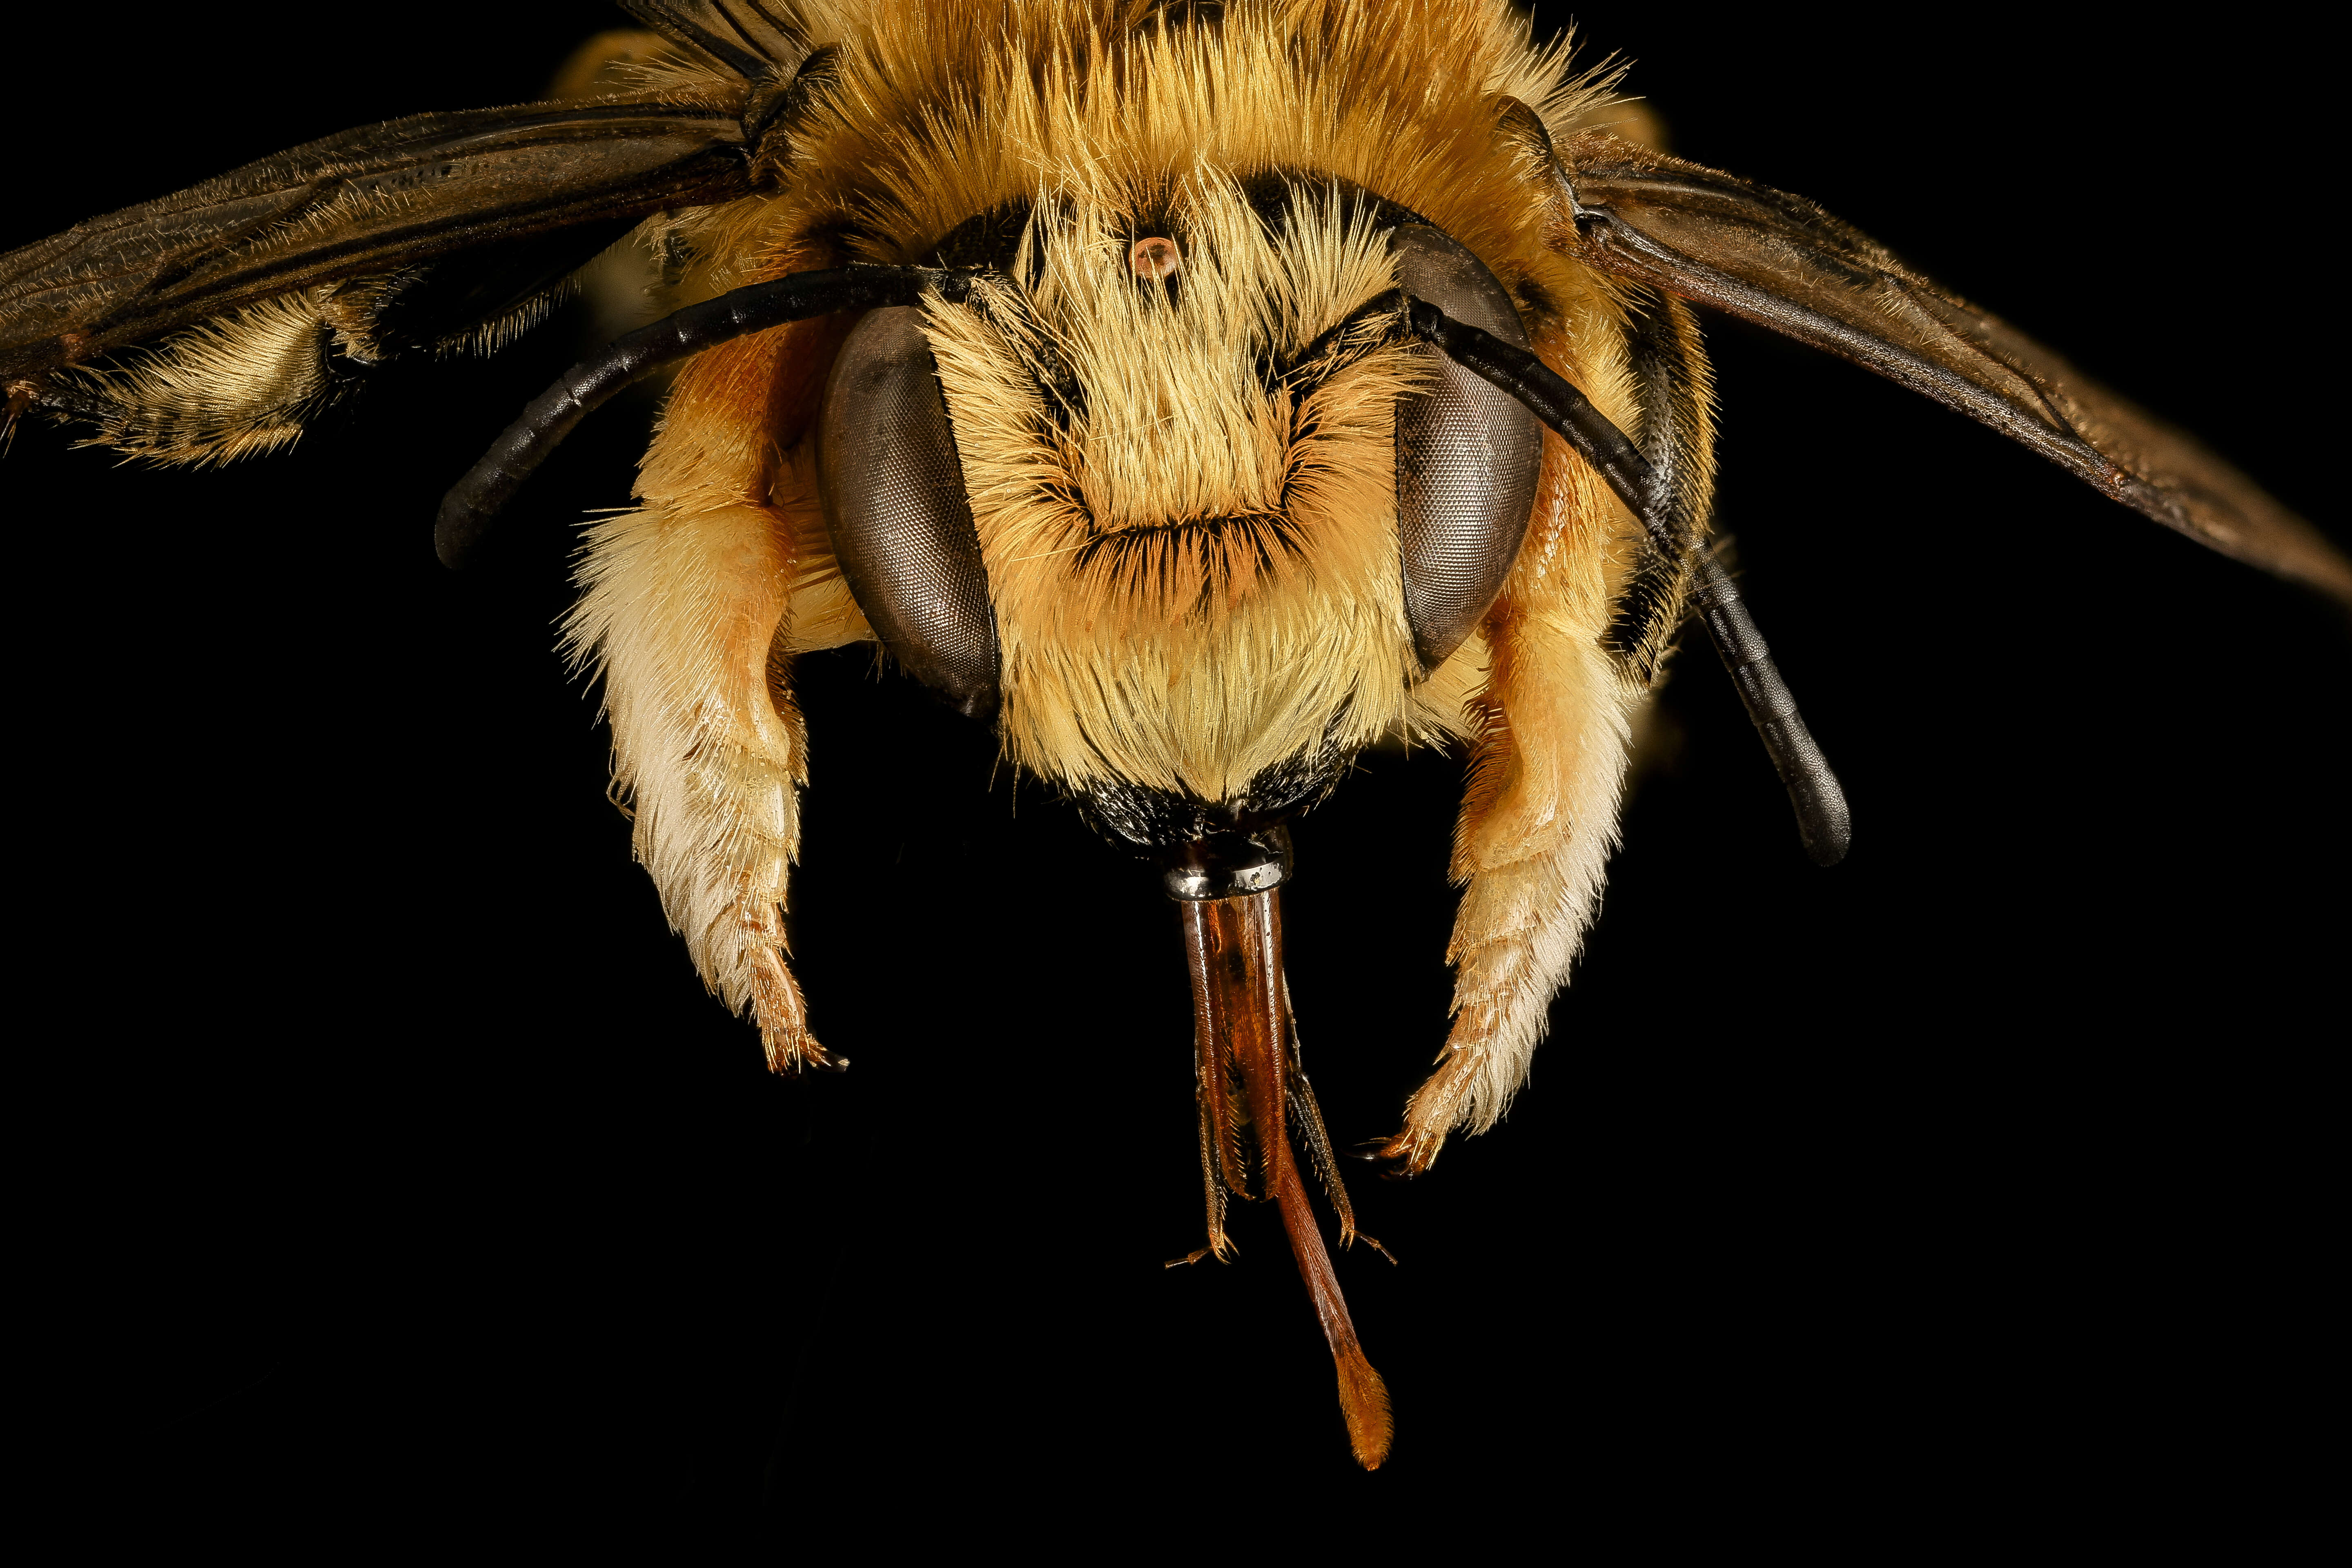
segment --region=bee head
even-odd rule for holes
[[[1541,451],[1539,426],[1523,408],[1423,349],[1399,328],[1407,294],[1525,342],[1508,296],[1475,256],[1413,215],[1335,183],[1238,182],[1202,174],[1167,191],[1117,199],[1048,194],[971,220],[940,242],[933,264],[980,268],[966,298],[871,312],[845,342],[828,387],[820,457],[829,521],[845,577],[893,657],[969,713],[994,717],[1013,760],[1070,793],[1106,831],[1227,887],[1215,867],[1287,864],[1270,834],[1328,791],[1364,744],[1416,722],[1415,688],[1461,645],[1500,586],[1528,519]]]

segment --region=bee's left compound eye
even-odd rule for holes
[[[969,717],[992,719],[999,705],[999,645],[977,536],[964,486],[950,421],[917,306],[872,310],[846,339],[827,384],[820,436],[820,477],[829,531],[845,582],[878,638],[896,660]]]
[[[1514,563],[1533,507],[1542,453],[1542,426],[1525,406],[1493,384],[1440,354],[1429,389],[1400,404],[1395,426],[1397,496],[1407,616],[1424,674],[1444,662],[1485,614]],[[1403,224],[1392,237],[1399,281],[1408,294],[1522,349],[1528,336],[1507,291],[1483,262],[1452,237],[1425,224]]]

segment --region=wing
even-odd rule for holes
[[[808,52],[804,26],[791,6],[770,0],[620,0],[622,7],[645,26],[698,51],[719,65],[753,83],[777,73],[783,63],[797,60]]]
[[[1865,366],[2003,432],[2136,510],[2221,552],[2352,604],[2352,565],[2318,531],[2204,446],[2084,377],[2056,354],[1906,268],[1881,247],[1806,200],[1642,148],[1603,132],[1585,132],[1567,142],[1560,157],[1574,228],[1565,248],[1591,267],[1744,317]]]
[[[98,420],[108,443],[166,459],[229,456],[289,440],[349,362],[362,364],[406,348],[492,347],[530,319],[558,282],[649,214],[729,200],[751,189],[743,136],[732,102],[604,100],[422,115],[352,130],[267,158],[181,193],[93,219],[0,258],[0,376],[9,418],[37,404]],[[77,371],[111,353],[179,333],[163,355],[110,376]]]
[[[725,200],[750,188],[740,132],[730,107],[613,102],[545,104],[414,117],[356,129],[262,160],[179,194],[108,215],[0,258],[0,378],[39,381],[60,368],[259,301],[357,277],[386,273],[482,246],[506,246],[587,226],[606,229],[669,207]]]

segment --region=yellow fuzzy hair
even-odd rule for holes
[[[1604,104],[1613,75],[1568,71],[1569,39],[1534,47],[1528,19],[1498,0],[1234,0],[1213,24],[1160,26],[1157,6],[1110,0],[1006,0],[938,6],[908,0],[819,0],[803,12],[811,46],[844,44],[834,81],[793,135],[788,202],[739,204],[730,213],[740,223],[723,247],[754,271],[812,226],[843,229],[869,260],[912,261],[963,218],[1061,181],[1076,194],[1172,185],[1204,165],[1239,176],[1293,169],[1352,182],[1421,213],[1481,257],[1513,248],[1537,195],[1493,154],[1495,125],[1505,96],[1529,104],[1558,137]]]
[[[1013,277],[1034,281],[997,289],[990,310],[933,309],[929,329],[951,412],[1003,641],[1003,740],[1012,759],[1062,784],[1118,779],[1218,802],[1237,797],[1259,773],[1324,737],[1360,746],[1402,721],[1414,664],[1402,604],[1390,435],[1394,401],[1415,384],[1414,356],[1392,348],[1356,361],[1299,398],[1263,375],[1395,283],[1385,244],[1336,196],[1302,194],[1287,228],[1270,236],[1231,182],[1204,171],[1175,204],[1184,266],[1175,290],[1139,283],[1126,264],[1138,198],[1119,205],[1040,204]],[[1037,371],[1049,349],[1087,395],[1065,428],[1046,410]]]
[[[1357,191],[1418,213],[1478,256],[1515,300],[1538,354],[1628,431],[1642,427],[1626,368],[1622,301],[1559,249],[1565,216],[1543,141],[1613,115],[1605,75],[1570,73],[1565,40],[1540,48],[1506,0],[1235,0],[1216,8],[1126,0],[810,0],[794,28],[810,49],[837,44],[828,81],[760,150],[773,192],[668,221],[703,256],[711,289],[856,260],[919,262],[966,218],[1030,203],[1025,256],[971,308],[929,303],[925,320],[950,408],[1003,647],[1003,743],[1023,766],[1071,785],[1107,776],[1230,801],[1257,771],[1327,737],[1349,746],[1398,728],[1463,735],[1475,761],[1454,857],[1465,893],[1450,955],[1458,967],[1453,1033],[1392,1151],[1425,1165],[1451,1129],[1491,1126],[1520,1083],[1594,910],[1614,835],[1629,716],[1642,698],[1601,645],[1641,534],[1595,474],[1549,436],[1525,545],[1487,619],[1441,669],[1417,681],[1398,580],[1391,419],[1421,351],[1375,352],[1290,401],[1262,370],[1391,284],[1384,249],[1359,222]],[[755,1013],[780,1064],[815,1055],[777,953],[776,920],[806,748],[779,675],[793,653],[870,637],[826,539],[814,451],[814,402],[845,323],[813,321],[711,351],[685,368],[638,486],[644,510],[596,529],[573,646],[609,657],[618,778],[667,806],[639,822],[639,846],[713,988]],[[1162,215],[1184,257],[1173,292],[1137,283],[1124,253]],[[1294,186],[1287,226],[1269,233],[1238,190],[1272,176]],[[713,605],[698,628],[654,626],[675,580]],[[1072,368],[1085,395],[1049,412],[1039,386],[1045,360]]]
[[[337,354],[363,363],[373,357],[364,338],[339,329],[338,295],[347,299],[368,288],[366,279],[264,301],[193,328],[110,370],[82,370],[74,378],[74,388],[98,416],[98,431],[76,444],[109,447],[151,461],[202,465],[267,454],[289,444],[346,388],[333,359]]]
[[[1567,40],[1535,47],[1525,17],[1494,0],[1413,0],[1371,6],[1308,0],[1227,5],[1214,25],[1160,26],[1154,7],[1090,0],[1022,0],[942,8],[889,0],[838,0],[803,10],[810,46],[842,44],[833,81],[792,132],[788,193],[708,214],[696,237],[725,286],[806,268],[819,237],[848,258],[915,261],[966,217],[1027,198],[1043,272],[991,316],[934,310],[928,323],[950,398],[1003,646],[1004,741],[1016,762],[1066,784],[1108,776],[1228,800],[1259,770],[1324,737],[1352,746],[1396,730],[1465,731],[1462,672],[1416,688],[1398,579],[1389,412],[1418,357],[1397,350],[1350,367],[1294,412],[1258,382],[1252,355],[1294,350],[1392,281],[1383,249],[1336,193],[1350,184],[1422,214],[1470,249],[1539,312],[1614,307],[1545,242],[1550,196],[1498,142],[1497,120],[1515,99],[1561,134],[1605,107],[1608,78],[1569,72]],[[1123,258],[1144,210],[1179,212],[1187,263],[1173,301],[1133,285]],[[837,578],[796,587],[787,644],[797,651],[865,630]],[[1024,331],[1046,337],[1089,392],[1086,417],[1066,432],[1043,419]],[[1267,236],[1234,185],[1272,174],[1304,184],[1290,229]],[[815,514],[783,466],[773,501],[790,512]],[[1565,367],[1588,384],[1622,380],[1617,364]],[[800,553],[822,576],[829,548],[821,536],[802,538]],[[1595,613],[1615,584],[1591,584]]]

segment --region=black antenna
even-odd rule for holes
[[[1841,785],[1808,731],[1732,578],[1710,549],[1699,552],[1694,597],[1711,640],[1735,683],[1790,799],[1806,852],[1817,864],[1832,867],[1843,859],[1851,841],[1851,814]],[[1410,299],[1407,314],[1414,334],[1519,401],[1579,452],[1643,522],[1654,547],[1670,561],[1684,548],[1657,493],[1653,468],[1632,441],[1576,387],[1549,369],[1536,355],[1448,316],[1424,300]]]
[[[566,373],[530,404],[443,500],[436,527],[436,551],[446,566],[459,568],[478,546],[499,510],[585,416],[635,382],[670,363],[734,338],[836,310],[913,304],[933,287],[949,300],[961,300],[970,293],[971,274],[920,268],[853,265],[841,269],[798,274],[739,289],[683,310],[623,336]]]

